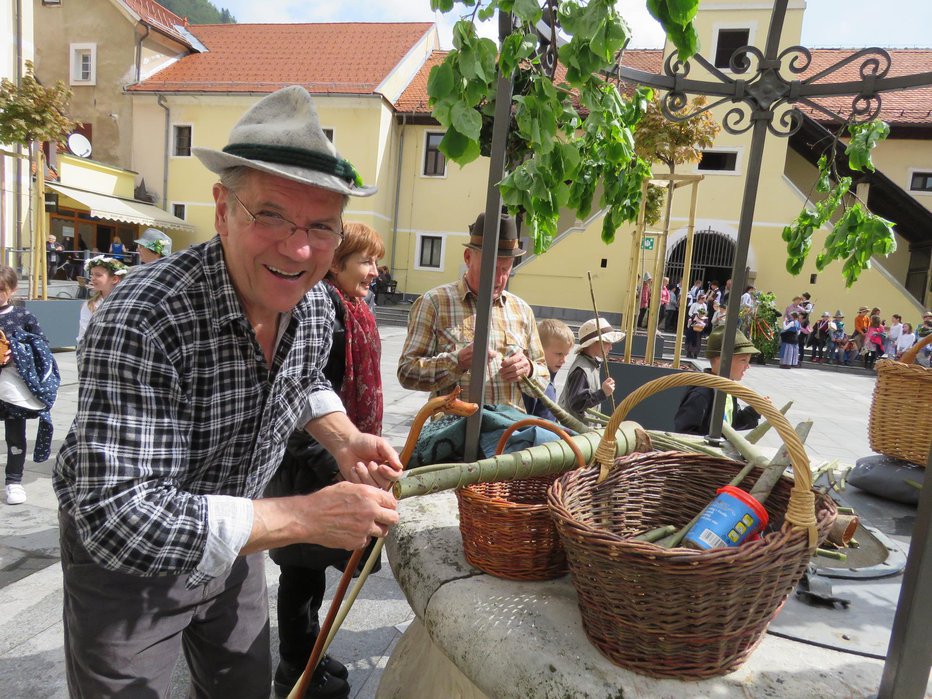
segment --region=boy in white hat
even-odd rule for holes
[[[579,345],[577,356],[569,371],[566,384],[560,397],[559,404],[580,420],[586,422],[585,413],[586,409],[597,406],[614,393],[615,381],[610,377],[601,379],[602,356],[610,350],[612,345],[625,339],[624,333],[615,330],[608,321],[602,318],[586,320],[578,331]]]

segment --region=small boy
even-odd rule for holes
[[[544,394],[555,403],[557,399],[554,380],[559,370],[564,364],[574,344],[573,334],[570,328],[562,321],[555,319],[543,319],[538,325],[538,330],[544,353],[545,359],[550,375],[550,380]],[[535,397],[523,395],[525,408],[528,415],[556,422],[556,418],[542,401]]]
[[[579,329],[579,346],[576,358],[570,369],[559,403],[565,409],[583,422],[589,422],[585,416],[586,409],[596,406],[613,394],[615,381],[609,377],[602,380],[601,375],[603,348],[606,355],[612,345],[623,340],[625,336],[622,332],[614,330],[608,321],[602,318],[587,320]]]

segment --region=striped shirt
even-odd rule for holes
[[[433,395],[446,395],[457,385],[461,386],[465,397],[469,394],[470,371],[461,372],[457,365],[457,352],[474,340],[478,296],[468,289],[464,279],[429,290],[413,304],[409,317],[407,337],[399,361],[397,376],[402,386],[411,390],[431,391]],[[492,304],[488,347],[496,353],[486,364],[486,383],[482,402],[489,404],[508,404],[524,412],[524,404],[519,384],[503,381],[499,374],[503,357],[518,351],[524,352],[531,362],[534,377],[543,391],[550,380],[533,312],[528,304],[514,294],[504,291]]]
[[[312,419],[343,408],[321,371],[330,347],[334,308],[319,284],[290,313],[282,316],[272,367],[268,366],[232,285],[218,236],[210,241],[133,272],[123,280],[94,315],[78,354],[79,398],[77,414],[57,460],[53,482],[61,506],[73,519],[88,554],[105,569],[140,575],[190,574],[188,586],[198,585],[228,570],[252,531],[252,499],[259,498],[281,460],[289,434]]]

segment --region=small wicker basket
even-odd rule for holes
[[[772,526],[759,540],[736,547],[699,551],[666,548],[633,539],[640,532],[666,525],[685,526],[742,467],[729,459],[676,452],[637,454],[619,458],[600,484],[598,467],[566,473],[555,482],[547,498],[567,555],[586,635],[607,658],[626,668],[651,676],[699,680],[736,670],[759,643],[767,627],[804,572],[818,540],[824,539],[837,513],[831,499],[812,493],[810,467],[800,440],[784,417],[771,405],[745,387],[712,375],[682,374],[651,381],[629,396],[617,409],[604,434],[613,434],[618,422],[638,400],[673,385],[705,385],[737,395],[768,418],[786,442],[798,481],[782,478],[765,503]],[[741,484],[747,488],[761,475],[759,469]],[[806,522],[799,526],[805,510],[811,513]]]
[[[505,579],[521,581],[546,580],[562,576],[567,573],[566,557],[546,502],[548,490],[558,475],[554,474],[519,480],[474,484],[457,490],[461,532],[465,557],[470,564],[486,573]],[[531,424],[542,424],[540,420],[529,418],[515,423],[506,430],[499,442],[497,453],[501,452],[510,435],[515,429]],[[546,428],[559,434],[572,448],[577,458],[577,465],[584,466],[582,454],[562,429],[551,423],[545,423]]]
[[[914,363],[920,349],[932,342],[932,333],[917,343],[904,354],[901,361],[886,359],[879,360],[876,365],[877,377],[870,410],[868,428],[870,448],[875,452],[925,466],[932,443],[932,370]]]

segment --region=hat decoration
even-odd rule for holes
[[[172,250],[172,240],[163,232],[154,228],[148,228],[143,233],[139,239],[135,240],[135,243],[163,257],[171,254]]]
[[[228,144],[220,150],[196,147],[191,150],[209,170],[219,174],[228,169],[236,167],[246,167],[309,185],[352,196],[369,196],[377,192],[377,187],[364,185],[358,172],[350,162],[340,156],[321,128],[319,117],[311,97],[305,88],[296,85],[281,89],[262,98],[245,113],[231,131]]]
[[[84,267],[85,273],[89,273],[93,267],[105,267],[109,272],[115,276],[123,276],[128,272],[128,268],[121,262],[111,257],[107,257],[103,255],[98,255],[86,261]]]

